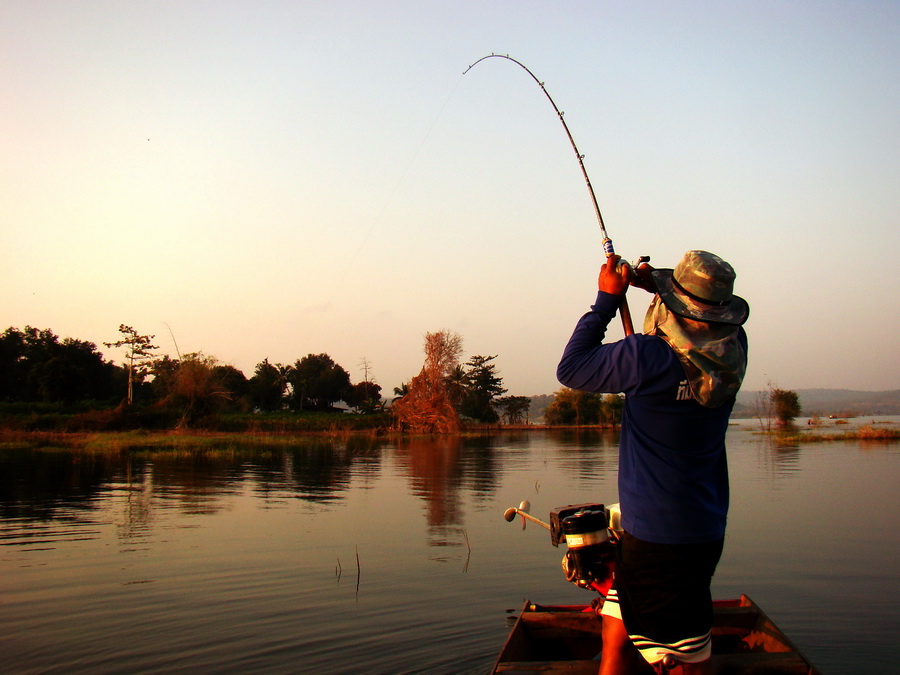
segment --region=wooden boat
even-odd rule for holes
[[[541,606],[526,602],[492,670],[493,674],[596,675],[599,669],[599,654],[601,650],[601,619],[587,606]],[[722,675],[780,674],[791,675],[820,675],[774,623],[748,596],[742,595],[740,599],[714,601],[713,652],[713,672]]]

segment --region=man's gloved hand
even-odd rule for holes
[[[598,280],[598,286],[599,290],[615,295],[620,296],[624,295],[627,290],[632,273],[631,267],[627,263],[620,264],[621,256],[614,254],[607,258],[606,262],[602,265]]]
[[[633,271],[632,277],[630,282],[632,286],[639,288],[655,294],[657,290],[650,273],[655,269],[652,266],[645,262],[639,265]]]

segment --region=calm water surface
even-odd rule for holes
[[[125,673],[184,672],[479,673],[488,671],[522,602],[588,602],[592,595],[565,582],[559,564],[563,551],[552,547],[546,530],[504,522],[502,512],[527,497],[540,517],[556,506],[587,501],[616,502],[616,438],[608,435],[537,431],[455,439],[306,441],[275,450],[239,451],[226,446],[214,453],[142,452],[138,447],[110,455],[0,450],[0,654],[3,672]],[[750,594],[825,673],[888,673],[896,666],[900,544],[900,444],[833,442],[779,448],[747,422],[734,424],[728,435],[733,496],[726,550],[715,581],[716,597]]]

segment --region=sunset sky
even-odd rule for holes
[[[291,363],[310,353],[326,352],[360,382],[364,358],[385,395],[419,372],[424,333],[448,328],[462,335],[465,355],[492,355],[511,395],[555,392],[555,367],[576,320],[593,302],[602,255],[599,228],[574,154],[549,102],[528,74],[509,61],[490,58],[463,75],[468,66],[489,53],[509,54],[533,70],[559,105],[582,154],[616,250],[629,260],[648,253],[657,267],[672,267],[688,248],[717,252],[737,269],[736,292],[750,302],[750,364],[745,387],[900,389],[898,273],[900,196],[900,2],[857,1],[637,2],[222,1],[113,2],[0,0],[0,329],[30,325],[94,343],[119,363],[123,354],[104,348],[122,322],[154,337],[162,353],[202,351],[251,374],[259,361]],[[636,324],[641,325],[649,294],[629,292]]]

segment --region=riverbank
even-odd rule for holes
[[[315,444],[349,438],[370,439],[385,435],[375,430],[345,430],[335,429],[327,431],[277,432],[232,432],[192,430],[101,432],[61,432],[0,430],[0,452],[21,450],[60,451],[75,451],[91,453],[114,453],[124,451],[146,451],[151,452],[171,450],[180,451],[206,452],[271,450],[307,444]]]
[[[813,443],[849,441],[895,442],[900,440],[900,416],[887,415],[885,416],[864,416],[834,419],[813,417],[809,418],[799,418],[786,427],[779,427],[771,420],[765,420],[742,418],[731,418],[730,427],[745,429],[755,434],[769,436],[779,443],[790,445]]]
[[[891,441],[900,440],[900,429],[866,425],[854,429],[850,429],[840,432],[799,431],[794,430],[778,431],[770,432],[780,441],[794,443],[801,443],[855,440],[866,441]]]
[[[196,429],[104,431],[43,431],[0,429],[0,452],[21,450],[62,451],[77,451],[91,453],[112,453],[126,451],[176,451],[209,452],[270,450],[354,439],[359,442],[390,441],[414,436],[378,427],[359,427],[335,425],[295,425],[291,429],[261,428],[229,431]],[[777,443],[788,445],[827,442],[852,441],[893,442],[900,440],[900,428],[863,426],[837,432],[813,430],[777,430],[752,432],[769,436]],[[458,436],[487,435],[508,432],[557,432],[614,431],[595,427],[551,427],[540,425],[481,425],[461,430]]]
[[[389,429],[393,423],[392,416],[387,412],[375,414],[358,414],[330,411],[220,413],[203,415],[188,415],[183,412],[156,407],[120,407],[82,410],[65,410],[50,406],[0,405],[0,430],[22,432],[91,433],[154,432],[202,433],[211,432],[248,433],[296,433],[381,430]]]

